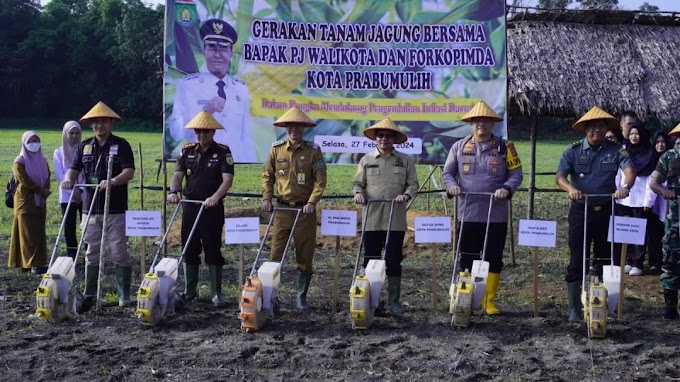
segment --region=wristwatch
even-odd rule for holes
[[[623,184],[621,188],[624,189],[630,190],[631,187],[627,184]]]
[[[177,195],[178,191],[174,190],[170,190],[169,189],[168,194],[172,194]]]

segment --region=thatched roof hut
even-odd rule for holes
[[[632,110],[642,117],[655,116],[663,120],[680,121],[680,13],[647,13],[628,11],[537,10],[533,8],[508,7],[508,101],[511,114],[529,116],[556,116],[575,117],[583,114],[595,104],[616,115],[626,110]]]

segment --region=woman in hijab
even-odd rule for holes
[[[648,252],[648,260],[650,273],[657,274],[661,273],[662,257],[662,240],[664,233],[664,223],[667,206],[666,200],[662,197],[656,197],[651,209],[646,215],[647,219],[646,241]],[[673,149],[670,137],[666,131],[659,130],[653,134],[652,142],[657,153],[660,155],[669,150]]]
[[[16,267],[21,268],[25,271],[32,270],[33,273],[41,274],[47,272],[46,217],[46,198],[51,194],[50,187],[50,172],[47,162],[42,153],[40,139],[37,133],[33,131],[26,131],[22,137],[22,148],[13,165],[13,174],[18,183],[14,198],[14,214],[11,239],[8,260],[8,267]]]
[[[62,134],[62,145],[54,150],[53,161],[56,180],[61,184],[70,165],[73,161],[82,138],[82,132],[81,127],[77,121],[69,121],[64,124]],[[73,191],[73,201],[65,220],[64,234],[67,245],[67,250],[68,256],[75,258],[78,245],[78,241],[76,235],[76,230],[77,216],[82,214],[82,200],[81,191],[78,187],[72,190],[59,188],[59,201],[61,206],[62,216],[66,213],[67,206]],[[78,183],[83,183],[85,179],[78,179]]]
[[[636,178],[634,186],[630,189],[629,196],[624,199],[617,200],[617,215],[639,218],[645,218],[645,210],[649,210],[655,203],[656,195],[649,189],[650,175],[654,170],[661,154],[655,148],[650,142],[650,132],[639,122],[631,127],[629,134],[628,141],[623,144],[628,152],[636,172]],[[640,245],[629,245],[628,253],[625,268],[625,272],[632,276],[643,276],[644,251],[645,247]],[[619,187],[623,186],[623,177],[618,178]],[[617,251],[620,255],[620,245],[616,245]],[[621,256],[616,256],[617,260]]]

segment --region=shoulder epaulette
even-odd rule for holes
[[[188,143],[183,146],[183,149],[186,149],[194,147],[198,144],[196,143]]]
[[[246,85],[246,83],[242,80],[238,78],[234,77],[231,77],[232,83],[233,84],[237,84]]]
[[[276,141],[272,143],[272,147],[276,147],[281,145],[285,143],[287,141],[283,140],[278,140],[280,141]]]
[[[572,147],[572,148],[580,146],[582,143],[582,141],[576,141],[572,143],[571,143],[570,147]]]
[[[220,144],[222,143],[217,143],[217,146],[222,149],[229,149],[228,145]]]
[[[311,141],[305,141],[307,144],[309,146],[314,149],[316,149],[320,147],[315,143]]]
[[[194,79],[199,77],[200,73],[192,73],[183,77],[183,80],[189,80]]]

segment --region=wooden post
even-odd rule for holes
[[[421,184],[418,191],[422,191],[425,187],[427,183],[433,175],[433,174],[437,169],[437,167],[433,167],[435,168],[432,168],[426,179],[424,183]],[[415,200],[415,198],[410,200],[409,201],[407,205],[406,208],[408,210],[412,204]],[[419,195],[416,196],[416,197],[417,198]]]
[[[434,316],[437,312],[437,263],[436,244],[431,244],[432,269],[432,283],[431,287],[432,303],[432,309],[431,314]]]
[[[508,199],[508,217],[510,232],[509,231],[510,237],[510,243],[511,257],[512,265],[514,266],[516,265],[515,250],[514,230],[513,211],[513,206],[512,199]]]
[[[139,159],[140,167],[140,210],[144,210],[144,177],[143,154],[141,142],[138,142]],[[141,237],[141,247],[139,251],[140,259],[140,273],[144,274],[146,271],[146,247],[147,241],[146,237]]]
[[[446,192],[445,191],[442,195],[444,210],[445,214],[448,215],[447,196]],[[439,167],[440,171],[440,175],[439,179],[442,180],[442,188],[445,189],[446,189],[446,185],[444,183],[442,179],[443,173],[443,165],[439,165],[436,167]]]
[[[238,280],[239,284],[239,288],[242,292],[242,289],[244,285],[244,277],[243,279],[244,271],[244,244],[239,244],[239,275]]]
[[[339,273],[340,263],[339,259],[340,255],[340,236],[336,236],[334,266],[333,290],[332,291],[332,301],[331,305],[332,305],[331,311],[334,317],[337,310],[338,297],[339,277]]]
[[[626,263],[627,253],[627,244],[622,244],[620,263],[620,278],[619,299],[617,317],[617,319],[622,320],[623,316],[624,293],[625,289],[624,282],[624,277],[625,273],[624,268]]]
[[[534,317],[538,317],[539,306],[538,301],[538,290],[539,268],[539,252],[538,247],[532,247],[533,257],[533,261],[534,283]]]
[[[532,121],[530,137],[531,142],[530,169],[530,175],[528,191],[528,198],[527,219],[534,219],[534,204],[536,168],[536,153],[537,135],[537,131],[538,117],[534,116]]]

